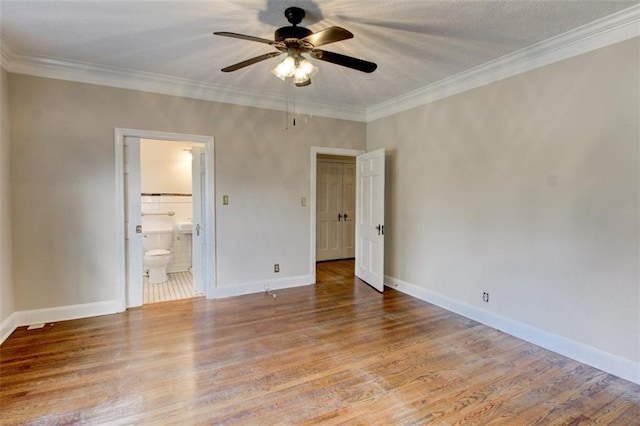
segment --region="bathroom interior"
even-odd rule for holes
[[[194,147],[203,147],[201,143],[140,139],[141,213],[143,256],[143,304],[154,303],[203,296],[194,290],[193,279],[193,216],[192,151]]]

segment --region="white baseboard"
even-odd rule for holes
[[[0,324],[0,344],[2,344],[11,334],[14,330],[18,327],[16,319],[17,316],[15,312],[14,312]]]
[[[15,312],[6,319],[0,326],[0,345],[18,327],[33,324],[55,322],[74,319],[91,317],[116,313],[122,311],[120,301],[114,300],[99,302],[58,307]]]
[[[253,282],[244,283],[233,286],[227,286],[217,287],[214,292],[214,298],[223,298],[241,295],[264,292],[267,288],[271,291],[308,285],[315,283],[311,275],[301,275],[303,276],[285,277],[287,278],[262,280]]]
[[[640,384],[640,364],[601,350],[531,326],[521,322],[489,312],[420,287],[389,276],[385,276],[385,285],[404,293],[504,332],[567,357],[599,369],[629,381]]]
[[[4,321],[0,325],[0,345],[18,327],[33,324],[46,323],[111,314],[124,311],[119,300],[117,300],[66,306],[42,309],[14,312]],[[267,287],[271,290],[276,290],[313,284],[313,279],[311,275],[305,275],[276,279],[271,279],[239,284],[238,286],[219,287],[215,289],[214,298],[223,298],[247,294],[263,292]]]

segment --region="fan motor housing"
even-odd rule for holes
[[[274,36],[275,41],[282,41],[293,38],[296,39],[300,39],[308,36],[312,34],[312,31],[308,30],[307,28],[295,26],[289,26],[280,28],[275,31]]]

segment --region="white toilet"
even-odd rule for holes
[[[159,228],[143,230],[143,247],[145,251],[143,261],[145,270],[148,270],[149,275],[148,282],[152,284],[162,283],[168,281],[166,270],[167,265],[171,262],[171,254],[170,250],[174,232],[172,228]]]

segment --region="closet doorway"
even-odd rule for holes
[[[318,154],[317,158],[316,205],[316,261],[322,261],[355,258],[355,218],[356,184],[356,162],[355,157],[323,154]]]
[[[311,276],[314,283],[316,282],[316,264],[319,259],[317,253],[319,228],[317,224],[318,210],[316,205],[319,199],[318,170],[318,163],[323,155],[347,157],[355,159],[355,207],[353,216],[347,213],[347,223],[353,218],[355,233],[355,252],[352,256],[355,260],[355,276],[361,279],[379,292],[384,292],[384,232],[385,168],[386,156],[384,148],[369,152],[359,150],[343,148],[311,147],[311,193],[310,258]],[[301,200],[301,205],[306,206],[306,197]],[[336,221],[340,212],[335,213]],[[345,222],[342,215],[340,222]]]

